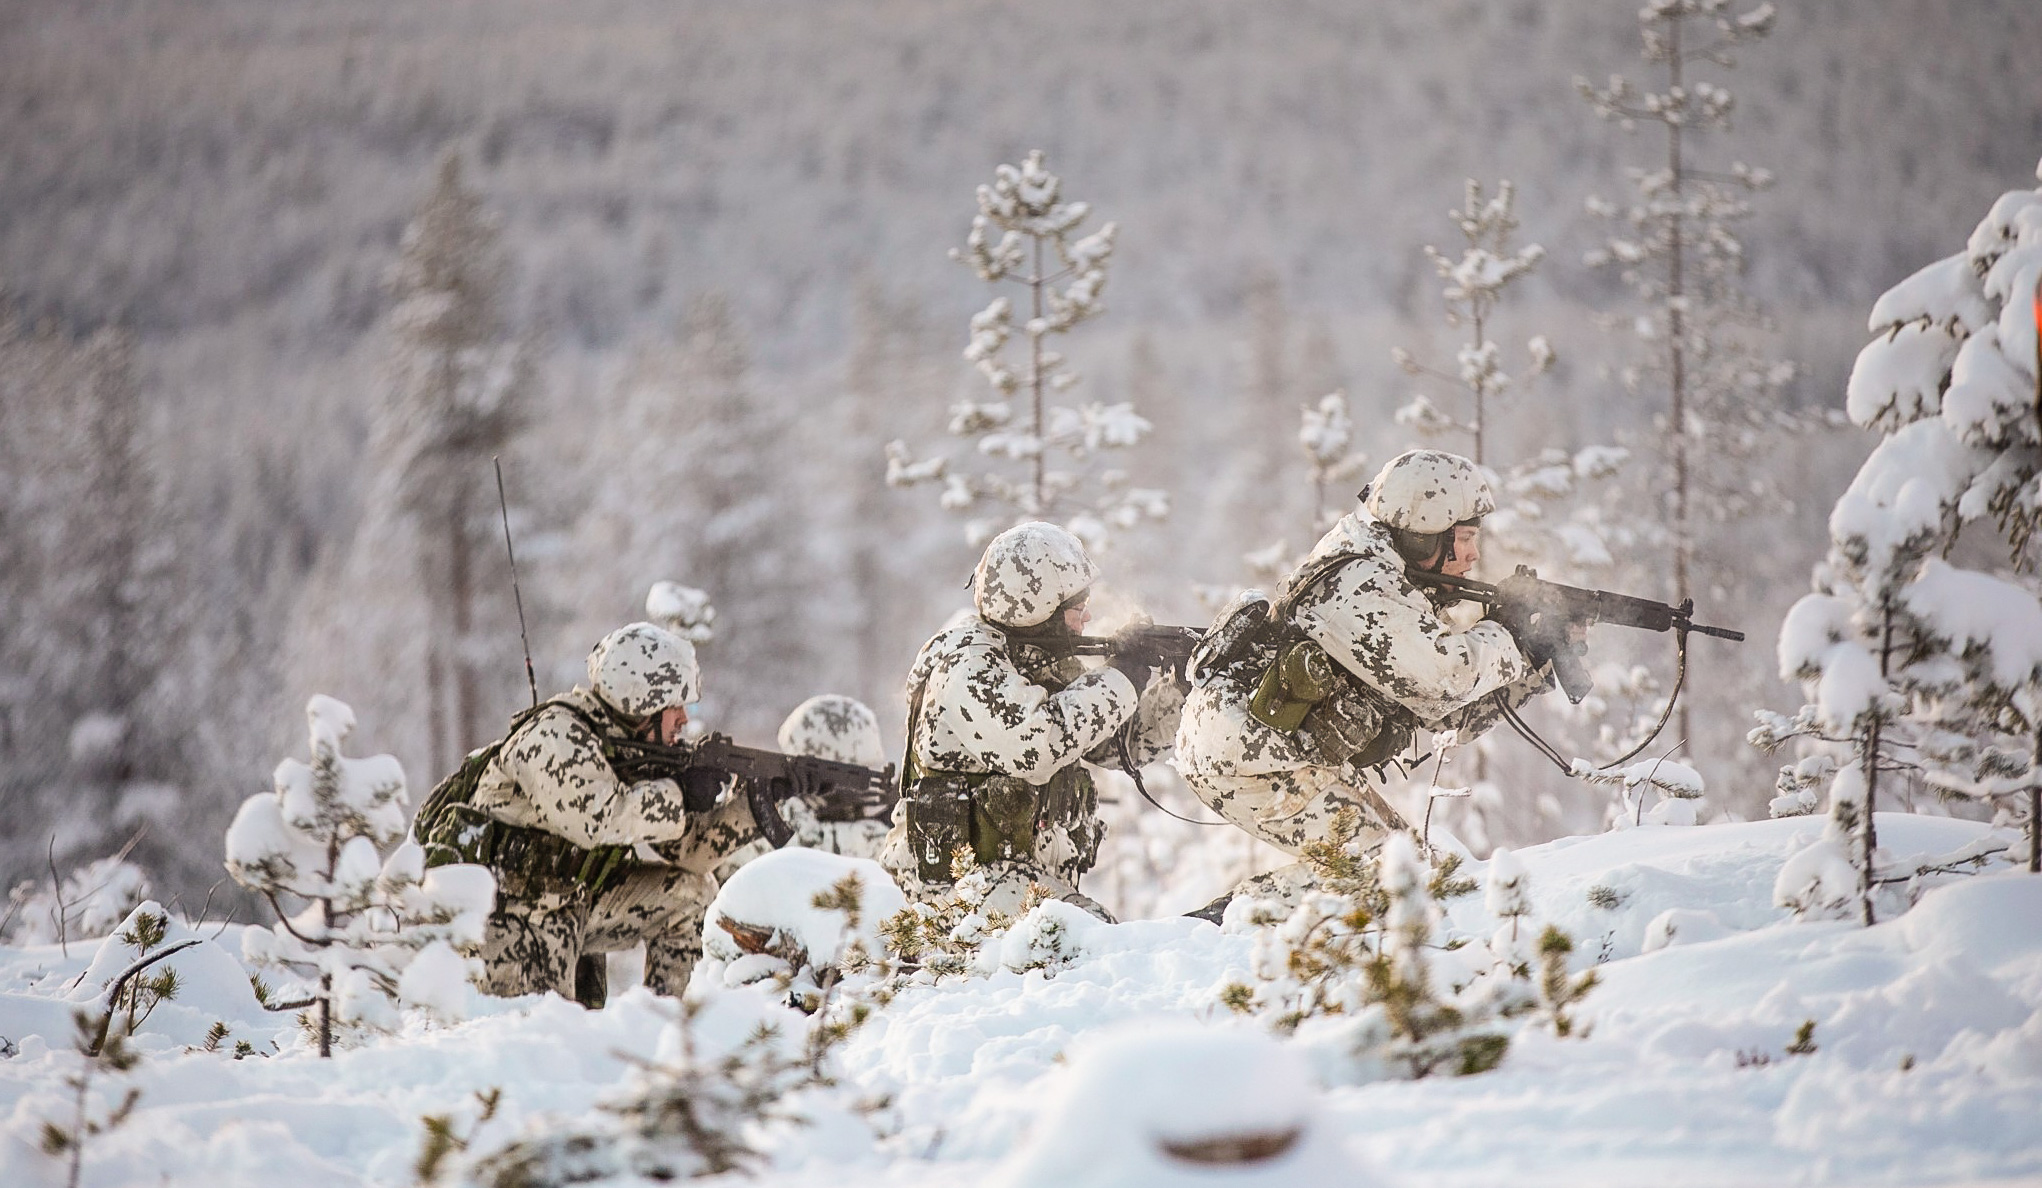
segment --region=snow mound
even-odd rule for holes
[[[1347,1184],[1359,1186],[1384,1182],[1361,1168],[1322,1119],[1319,1092],[1302,1057],[1265,1034],[1245,1029],[1217,1030],[1184,1022],[1137,1024],[1105,1032],[1081,1049],[1055,1093],[1047,1114],[996,1183],[1003,1188],[1077,1188],[1119,1186]]]
[[[711,903],[705,920],[704,945],[707,956],[729,964],[763,952],[751,937],[767,937],[766,948],[790,947],[815,968],[837,964],[854,941],[876,956],[881,950],[879,924],[906,906],[906,897],[878,862],[792,846],[763,855],[736,871]],[[856,879],[860,906],[855,923],[844,910],[816,906],[817,898],[829,896],[846,879]]]

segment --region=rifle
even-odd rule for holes
[[[627,780],[673,778],[682,786],[684,807],[692,813],[712,810],[726,775],[740,778],[762,835],[777,848],[794,835],[779,811],[779,804],[795,797],[816,798],[816,816],[823,821],[888,820],[898,795],[893,765],[877,770],[812,756],[793,755],[735,744],[726,734],[713,733],[698,741],[671,745],[642,740],[614,740],[607,743],[613,768]]]
[[[1444,591],[1457,600],[1481,602],[1520,640],[1553,661],[1558,679],[1572,701],[1579,703],[1593,686],[1585,665],[1585,647],[1567,641],[1568,628],[1600,622],[1658,632],[1678,631],[1684,657],[1685,637],[1691,632],[1742,643],[1745,637],[1742,631],[1694,623],[1692,598],[1677,606],[1607,591],[1579,588],[1541,580],[1532,569],[1520,565],[1516,573],[1499,584],[1413,569],[1406,574],[1416,584]]]
[[[1111,636],[1072,636],[1060,638],[1025,639],[1017,641],[1019,647],[1036,650],[1049,658],[1059,659],[1072,656],[1128,657],[1153,668],[1180,670],[1204,637],[1204,632],[1197,628],[1141,623],[1127,627]]]

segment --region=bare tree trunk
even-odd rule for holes
[[[1030,380],[1033,412],[1032,431],[1037,443],[1037,450],[1033,460],[1032,487],[1036,516],[1047,519],[1049,513],[1045,493],[1046,451],[1042,445],[1044,430],[1044,388],[1042,336],[1031,329],[1029,333],[1031,353]],[[1043,236],[1037,234],[1034,238],[1033,273],[1029,279],[1033,316],[1033,320],[1038,321],[1044,316],[1043,293],[1045,278],[1043,267]]]
[[[1668,163],[1672,209],[1668,229],[1669,260],[1667,326],[1670,398],[1669,447],[1674,474],[1671,525],[1674,542],[1674,589],[1671,601],[1677,604],[1690,597],[1692,544],[1689,520],[1690,490],[1685,348],[1684,223],[1682,204],[1684,176],[1683,129],[1679,123],[1668,122]],[[1669,90],[1677,91],[1683,87],[1681,48],[1682,18],[1668,20],[1669,51]],[[1690,703],[1683,700],[1678,712],[1680,737],[1693,748],[1693,728]]]

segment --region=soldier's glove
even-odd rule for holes
[[[1573,623],[1537,597],[1538,582],[1527,575],[1515,574],[1496,584],[1500,598],[1488,616],[1508,629],[1534,669],[1550,663],[1570,700],[1578,704],[1593,686],[1585,664],[1585,628]]]
[[[1139,694],[1145,687],[1158,660],[1139,639],[1142,622],[1138,621],[1123,628],[1112,637],[1113,645],[1108,657],[1108,665],[1127,676]]]

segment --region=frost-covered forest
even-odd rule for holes
[[[1664,533],[1666,393],[1637,334],[1653,300],[1590,262],[1644,196],[1626,170],[1664,164],[1664,130],[1602,118],[1573,82],[1624,72],[1650,87],[1634,6],[1580,1],[1387,7],[1334,4],[641,3],[12,2],[0,38],[0,554],[0,879],[47,879],[134,842],[161,898],[204,899],[229,817],[303,730],[297,711],[314,692],[342,697],[422,788],[526,699],[488,457],[501,454],[541,692],[575,681],[588,645],[668,578],[709,590],[717,610],[702,718],[756,743],[810,693],[849,692],[873,704],[897,747],[901,681],[916,646],[957,607],[975,548],[927,492],[887,488],[887,442],[940,448],[953,404],[987,390],[963,352],[987,287],[946,254],[966,244],[975,188],[1034,148],[1116,234],[1102,311],[1060,342],[1087,402],[1132,404],[1154,427],[1125,457],[1131,486],[1167,494],[1172,513],[1118,534],[1104,561],[1122,609],[1203,625],[1217,598],[1281,570],[1372,467],[1421,437],[1414,395],[1464,421],[1467,324],[1451,325],[1431,247],[1458,260],[1464,181],[1513,183],[1516,246],[1544,249],[1486,322],[1515,380],[1484,415],[1483,460],[1536,502],[1542,454],[1627,444],[1624,468],[1576,498],[1615,510],[1595,524],[1612,562],[1591,573],[1551,541],[1523,557],[1545,572],[1672,598],[1679,543]],[[1695,445],[1699,489],[1689,543],[1701,617],[1747,631],[1742,648],[1699,640],[1677,733],[1709,789],[1706,813],[1764,817],[1779,762],[1745,745],[1753,710],[1791,707],[1770,643],[1824,551],[1823,520],[1872,442],[1820,415],[1838,407],[1875,297],[1961,243],[1995,196],[2032,178],[2042,114],[2029,74],[2042,8],[1830,0],[1783,5],[1772,34],[1695,73],[1736,93],[1728,127],[1691,130],[1692,168],[1717,176],[1746,161],[1772,184],[1739,194],[1726,275],[1770,320],[1742,325],[1772,408],[1799,419],[1753,432],[1732,458]],[[1601,829],[1613,793],[1535,773],[1536,758],[1505,737],[1454,759],[1474,797],[1443,809],[1479,849]],[[1621,736],[1670,680],[1668,648],[1599,628],[1604,719]],[[1227,864],[1254,860],[1243,842],[1127,814],[1118,897],[1186,845]],[[1300,447],[1301,411],[1342,390],[1349,431],[1329,456]],[[1540,710],[1587,755],[1599,723]],[[454,421],[421,425],[435,382],[453,394]],[[434,251],[473,270],[448,289]],[[463,359],[460,377],[428,375],[431,357]],[[1449,425],[1435,443],[1473,453]]]

